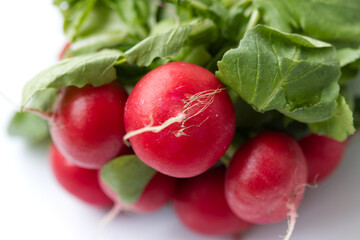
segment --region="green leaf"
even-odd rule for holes
[[[110,188],[117,193],[120,201],[125,204],[129,205],[134,203],[138,200],[151,178],[155,175],[156,171],[151,168],[143,163],[136,155],[127,155],[116,158],[108,163],[102,168],[101,173],[101,177]]]
[[[360,59],[360,48],[355,49],[353,48],[344,48],[337,50],[337,53],[339,57],[340,61],[341,68]]]
[[[295,34],[288,34],[260,25],[246,32],[238,48],[230,50],[224,54],[223,58],[218,64],[219,71],[215,73],[223,83],[231,88],[256,110],[260,112],[276,110],[296,120],[307,123],[323,121],[331,117],[336,105],[339,89],[337,82],[340,76],[340,67],[336,53],[332,45],[303,36]]]
[[[216,24],[223,25],[224,23],[224,19],[227,15],[227,11],[225,7],[221,2],[222,1],[214,0],[166,0],[163,2],[167,2],[175,4],[179,6],[196,12],[196,15],[206,18],[213,19]]]
[[[70,45],[65,54],[65,57],[71,56],[75,56],[87,54],[95,52],[105,48],[124,48],[126,50],[136,43],[137,40],[133,38],[125,32],[123,33],[113,33],[104,33],[87,37],[89,38],[80,39]]]
[[[317,134],[321,135],[325,135],[329,137],[333,138],[339,141],[344,141],[347,137],[355,132],[353,120],[353,114],[345,100],[343,96],[339,96],[337,102],[337,106],[333,113],[333,116],[329,119],[323,122],[309,124],[311,131]]]
[[[223,34],[226,38],[231,39],[237,42],[242,38],[245,31],[248,26],[248,24],[252,24],[253,23],[249,23],[250,17],[252,15],[248,15],[244,14],[248,11],[248,8],[249,2],[245,1],[241,2],[237,2],[236,4],[232,4],[232,6],[229,10],[225,20],[226,24],[221,29]]]
[[[273,0],[253,0],[255,6],[263,12],[265,25],[266,24],[284,31],[289,32],[292,28],[306,35],[314,37],[321,40],[330,41],[360,42],[360,5],[359,0]]]
[[[287,0],[283,0],[253,0],[254,7],[260,11],[265,24],[275,28],[281,31],[287,32],[291,32],[293,27],[298,25],[296,21],[290,11],[291,7]]]
[[[131,1],[125,0],[56,0],[53,3],[58,6],[62,13],[64,18],[64,31],[70,41],[75,42],[79,39],[85,38],[103,33],[110,33],[123,34],[128,36],[131,35],[139,40],[147,36],[148,32],[148,22],[151,18],[155,19],[157,6],[146,0]]]
[[[64,32],[72,42],[76,37],[78,35],[80,35],[81,28],[83,23],[87,17],[90,12],[91,12],[95,5],[97,0],[90,0],[86,1],[82,0],[78,1],[70,0],[54,0],[54,4],[58,6],[63,14],[64,20]]]
[[[8,132],[10,135],[23,137],[31,142],[39,142],[44,141],[50,139],[48,125],[47,121],[43,119],[36,115],[26,112],[17,112],[13,117],[8,127]]]
[[[205,65],[211,58],[211,56],[208,52],[205,47],[200,45],[201,46],[197,46],[191,47],[193,46],[188,46],[184,47],[174,59],[176,61],[180,61],[187,62],[201,66]]]
[[[55,65],[41,72],[26,84],[23,89],[22,98],[22,108],[27,105],[34,95],[48,89],[58,89],[63,86],[70,86],[82,87],[87,84],[90,84],[94,86],[100,86],[111,82],[116,79],[116,71],[114,67],[115,63],[122,53],[115,50],[105,50],[93,54],[65,59],[59,62]]]
[[[182,47],[187,39],[188,35],[191,31],[193,27],[193,24],[186,25],[180,26],[165,32],[153,35],[147,38],[140,42],[132,48],[125,52],[124,56],[129,64],[136,64],[139,66],[149,66],[153,61],[156,57],[162,58],[166,58],[175,57]]]

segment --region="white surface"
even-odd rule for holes
[[[22,239],[55,240],[59,239],[74,240],[90,239],[99,220],[106,212],[83,204],[69,195],[58,186],[51,174],[47,160],[47,152],[46,147],[28,145],[22,139],[9,137],[6,132],[6,127],[12,114],[16,109],[15,105],[0,96],[0,146],[1,152],[0,191],[0,239]],[[61,17],[57,10],[51,5],[51,1],[21,1],[4,1],[0,8],[0,64],[1,72],[0,91],[13,101],[19,103],[23,84],[41,70],[55,63],[57,56],[65,41],[61,31]],[[351,140],[342,164],[335,174],[316,189],[309,189],[299,211],[299,217],[292,240],[317,240],[360,239],[360,135]],[[120,216],[106,228],[100,239],[108,240],[119,239],[189,240],[206,239],[231,239],[226,237],[206,238],[188,231],[177,220],[170,207],[159,212],[145,216],[125,215]],[[278,224],[256,227],[245,235],[243,240],[259,240],[280,239],[278,235],[285,234],[286,222]]]

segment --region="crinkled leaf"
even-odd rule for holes
[[[157,6],[149,1],[145,0],[130,1],[126,0],[80,0],[76,1],[72,0],[55,0],[54,4],[58,6],[62,13],[64,18],[64,31],[71,42],[75,42],[80,38],[85,38],[94,35],[98,35],[105,32],[108,33],[110,32],[119,34],[132,35],[140,40],[147,35],[148,22],[150,18],[155,19]]]
[[[265,25],[266,24],[281,30],[289,32],[293,28],[309,36],[328,41],[333,41],[360,42],[360,4],[358,0],[273,0],[253,0],[255,6],[263,12]]]
[[[195,16],[207,19],[211,19],[217,26],[222,34],[225,38],[234,40],[238,41],[242,35],[246,28],[249,16],[245,16],[245,12],[250,3],[247,1],[228,2],[216,0],[164,0],[167,2],[173,3],[180,8],[186,9],[189,11],[194,12]]]
[[[8,127],[8,131],[10,135],[19,136],[23,137],[31,142],[39,142],[50,139],[48,125],[47,121],[36,115],[26,112],[17,112],[13,117]]]
[[[193,28],[193,24],[189,24],[187,25],[183,25],[162,33],[157,34],[150,36],[139,43],[127,51],[126,51],[124,55],[126,59],[129,64],[136,64],[139,66],[148,66],[152,63],[155,58],[166,58],[175,57],[182,47],[187,39],[189,34]]]
[[[123,203],[129,205],[135,203],[141,195],[151,178],[155,175],[156,171],[151,168],[143,163],[136,155],[127,155],[116,158],[105,165],[104,166],[101,171],[101,177],[104,182],[114,191],[118,194],[119,200]]]
[[[41,72],[26,84],[23,89],[21,106],[24,107],[31,99],[34,95],[50,88],[57,89],[63,86],[73,86],[82,87],[87,84],[90,84],[94,86],[98,86],[106,84],[116,79],[116,71],[114,67],[115,63],[122,53],[115,50],[104,50],[104,51],[82,56],[65,59],[59,62],[53,66]]]
[[[153,1],[145,0],[138,0],[134,1],[124,0],[103,0],[104,3],[118,13],[123,22],[127,24],[131,28],[137,28],[141,27],[143,29],[144,33],[148,33],[148,30],[156,23],[157,19],[157,12],[160,7],[159,4],[155,4]]]
[[[221,25],[225,24],[224,19],[227,15],[227,11],[225,7],[221,2],[222,1],[214,0],[164,0],[164,2],[167,2],[175,4],[181,7],[186,8],[192,11],[195,11],[197,15],[206,18],[212,19],[217,24]]]
[[[288,34],[260,25],[246,32],[238,48],[229,50],[218,63],[219,71],[215,73],[223,83],[231,88],[236,92],[257,111],[263,112],[271,110],[277,110],[286,115],[301,122],[316,122],[323,121],[331,117],[336,105],[336,100],[338,96],[339,87],[337,82],[340,75],[340,68],[337,56],[333,47],[326,43],[295,34]]]
[[[353,120],[353,114],[345,100],[343,96],[339,96],[337,102],[337,106],[333,113],[333,116],[329,119],[323,122],[309,124],[311,131],[317,134],[321,135],[325,135],[329,137],[333,138],[339,141],[344,141],[347,137],[355,132]]]

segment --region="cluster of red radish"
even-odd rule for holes
[[[140,160],[157,171],[135,204],[123,208],[129,211],[145,213],[157,210],[172,200],[176,213],[184,225],[199,233],[214,235],[221,235],[238,233],[256,224],[274,223],[289,218],[290,223],[287,235],[291,235],[296,216],[296,211],[303,197],[307,183],[319,182],[329,175],[337,166],[345,149],[345,142],[339,142],[323,136],[311,135],[298,141],[281,132],[264,132],[249,140],[240,147],[233,157],[228,168],[216,163],[226,151],[233,139],[235,131],[235,117],[233,104],[226,90],[214,74],[199,66],[181,62],[173,62],[161,66],[149,72],[136,85],[129,96],[117,81],[98,87],[87,85],[81,88],[69,87],[61,89],[50,120],[50,129],[53,142],[50,155],[53,171],[60,184],[73,195],[88,203],[100,206],[108,206],[113,203],[124,206],[112,189],[99,179],[98,172],[106,163],[116,157],[134,152]],[[132,149],[126,145],[127,141],[131,144]]]

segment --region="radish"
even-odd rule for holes
[[[58,150],[55,145],[51,145],[50,150],[50,158],[52,170],[57,180],[62,187],[74,196],[79,199],[87,203],[94,205],[106,207],[112,205],[112,200],[106,196],[100,187],[97,176],[98,174],[98,170],[87,169],[81,168],[75,165],[71,162],[66,159]]]
[[[306,161],[300,147],[296,141],[288,135],[277,132],[263,132],[241,146],[235,154],[231,162],[226,176],[225,185],[226,198],[231,208],[238,217],[250,222],[259,224],[274,223],[286,219],[289,215],[289,226],[288,233],[285,239],[289,239],[294,229],[296,218],[296,211],[303,197],[306,185],[307,175],[307,170]]]
[[[79,88],[72,86],[61,89],[59,98],[55,105],[54,110],[50,118],[50,132],[53,140],[61,153],[69,160],[81,167],[92,169],[99,169],[107,162],[119,155],[129,152],[129,148],[124,143],[122,139],[125,133],[124,123],[123,119],[125,103],[128,95],[120,84],[115,81],[112,83],[98,87],[94,87],[89,85]]]
[[[129,140],[136,155],[146,164],[160,172],[173,177],[190,177],[201,174],[208,169],[225,153],[231,142],[235,132],[235,117],[233,105],[224,87],[214,74],[199,66],[183,62],[173,62],[161,66],[149,72],[139,81],[131,93],[126,104],[124,117],[126,133],[123,140]]]
[[[219,168],[213,169],[193,178],[185,179],[180,180],[178,185],[174,202],[174,208],[177,215],[184,225],[196,232],[209,235],[223,235],[237,233],[246,229],[247,229],[253,225],[246,222],[236,216],[231,210],[226,202],[224,188],[225,170],[224,166]]]
[[[308,183],[313,183],[320,182],[325,179],[336,169],[340,162],[343,156],[344,152],[346,148],[346,141],[340,142],[325,136],[315,135],[317,134],[312,134],[306,137],[305,137],[299,141],[299,143],[304,153],[307,162],[308,170]]]

